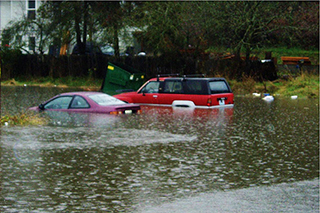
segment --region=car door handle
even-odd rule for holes
[[[159,97],[157,95],[153,95],[154,99],[155,98]]]

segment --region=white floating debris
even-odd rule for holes
[[[252,93],[253,96],[260,97],[262,95],[259,93]]]
[[[146,56],[146,53],[145,52],[142,52],[138,53],[138,56]]]
[[[8,122],[5,122],[4,125],[7,126],[9,125]]]
[[[25,88],[27,85],[28,84],[24,84]]]
[[[291,95],[291,99],[297,99],[299,97],[296,95],[292,96]]]
[[[265,96],[264,98],[261,98],[265,101],[270,102],[274,100],[274,97],[270,95],[267,95],[269,96]]]

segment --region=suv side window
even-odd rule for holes
[[[201,80],[189,80],[185,81],[185,93],[188,94],[205,94],[205,95],[209,93],[207,83],[207,81]]]
[[[166,81],[165,80],[164,85],[163,93],[169,93],[182,94],[184,93],[183,88],[182,81]]]
[[[147,85],[146,84],[144,88],[141,88],[143,89],[139,92],[146,93],[157,93],[159,92],[159,88],[160,82],[158,81],[150,81]]]
[[[230,91],[225,81],[213,81],[209,82],[209,83],[211,94],[224,93],[229,93]]]

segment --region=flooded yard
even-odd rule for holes
[[[257,203],[259,194],[262,199],[280,194],[282,197],[275,206],[285,205],[284,210],[302,212],[319,212],[319,100],[279,98],[270,103],[265,102],[259,98],[245,97],[235,97],[235,107],[206,110],[198,109],[192,110],[161,107],[142,107],[143,112],[139,115],[123,115],[119,116],[58,113],[47,113],[49,124],[45,126],[1,126],[0,159],[0,212],[9,212],[159,212],[164,209],[168,212],[192,212],[192,203],[203,212],[272,212],[272,205],[261,200]],[[55,95],[73,89],[29,87],[5,87],[1,86],[1,113],[17,113],[29,107],[37,105]],[[282,193],[290,189],[298,191],[286,198],[282,198],[289,193]],[[216,203],[216,209],[202,204],[213,203],[212,195]],[[242,209],[232,208],[235,200]],[[224,211],[217,201],[224,202],[226,207]],[[246,194],[252,197],[245,199],[236,199]],[[295,205],[301,200],[306,200],[299,206]],[[292,195],[301,196],[292,199]]]

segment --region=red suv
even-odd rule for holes
[[[229,106],[233,106],[234,102],[234,96],[228,83],[224,78],[202,78],[180,77],[159,77],[148,80],[137,92],[129,92],[116,95],[114,97],[129,103],[134,103],[144,105],[166,106],[185,107],[208,108],[222,107]]]

